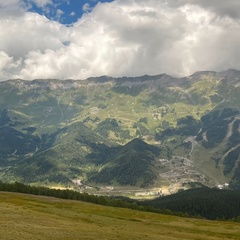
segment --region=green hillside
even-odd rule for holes
[[[154,76],[112,78],[106,76],[84,80],[72,80],[62,81],[54,79],[29,81],[17,80],[11,80],[0,83],[0,180],[7,181],[18,181],[40,185],[69,187],[89,189],[95,187],[90,191],[96,191],[99,187],[111,185],[115,187],[128,186],[144,189],[145,194],[153,192],[167,194],[191,187],[195,181],[210,187],[226,185],[237,189],[240,185],[240,132],[239,128],[240,110],[240,72],[236,70],[229,70],[224,72],[197,72],[190,76],[182,78],[175,78],[165,74]],[[135,149],[134,139],[140,139],[154,147],[146,150],[144,143]],[[159,151],[152,150],[155,146]]]
[[[133,210],[101,206],[93,204],[81,202],[63,200],[52,198],[11,193],[6,193],[0,192],[0,235],[2,240],[19,239],[17,240],[33,239],[42,240],[40,239],[62,240],[69,239],[78,240],[105,239],[103,240],[132,239],[161,239],[165,240],[196,239],[216,240],[225,239],[239,239],[240,227],[238,223],[230,222],[224,222],[189,219],[157,214],[141,212]]]

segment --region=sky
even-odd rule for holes
[[[209,70],[216,71],[224,71],[228,69],[240,69],[240,0],[110,0],[106,1],[88,0],[0,0],[0,81],[19,78],[27,80],[51,78],[58,79],[84,79],[91,77],[106,75],[113,77],[151,75],[166,73],[170,75],[180,77],[190,75],[197,71]]]

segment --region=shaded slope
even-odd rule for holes
[[[168,209],[172,211],[179,212],[187,213],[191,216],[200,216],[209,219],[232,219],[240,216],[240,191],[226,190],[215,189],[205,188],[201,188],[197,189],[193,189],[184,191],[168,196],[157,198],[157,199],[145,202],[145,204],[153,206],[157,208],[164,209]]]
[[[85,167],[87,168],[91,166],[94,168],[94,158],[88,158],[88,155],[93,152],[101,159],[102,152],[112,144],[98,135],[81,123],[76,123],[58,130],[58,132],[48,136],[50,144],[46,149],[35,153],[31,156],[27,156],[22,159],[5,173],[3,179],[7,179],[9,176],[13,176],[20,181],[28,183],[33,182],[51,182],[67,184],[71,183],[71,180],[83,175],[85,171]]]
[[[34,152],[40,143],[40,138],[29,134],[25,134],[10,127],[4,126],[5,127],[0,127],[0,153],[2,157],[6,157],[8,155],[22,155],[26,154],[30,152]]]
[[[93,181],[99,183],[110,184],[131,185],[135,185],[143,187],[153,184],[155,179],[157,178],[157,174],[154,170],[154,161],[160,154],[160,149],[156,147],[149,145],[143,141],[139,139],[135,139],[127,144],[114,150],[114,152],[110,158],[107,163],[100,172],[98,172],[90,177],[88,181]]]

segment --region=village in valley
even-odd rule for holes
[[[85,184],[83,180],[73,180],[73,183],[77,186],[79,191],[97,195],[112,196],[119,196],[128,197],[134,199],[151,199],[176,193],[179,191],[186,190],[195,187],[207,186],[216,187],[220,189],[224,189],[228,188],[229,183],[217,184],[208,179],[200,170],[196,168],[191,160],[186,157],[180,156],[174,156],[170,159],[160,159],[156,160],[161,167],[161,171],[159,172],[158,181],[154,187],[148,188],[139,188],[132,186],[114,186],[110,185],[106,186],[102,185],[101,186]]]

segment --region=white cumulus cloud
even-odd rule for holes
[[[26,12],[20,1],[10,0],[11,4],[7,5],[0,4],[0,11],[9,11],[15,7],[21,8],[22,14],[0,16],[0,79],[17,78],[30,79],[39,78],[82,79],[93,76],[105,75],[118,76],[133,76],[147,74],[157,74],[165,72],[175,76],[184,76],[200,70],[214,70],[219,71],[231,68],[239,69],[240,63],[240,16],[236,9],[240,7],[240,2],[233,0],[226,1],[216,0],[211,1],[189,0],[116,0],[110,3],[98,3],[90,13],[85,13],[82,18],[71,26],[66,26],[34,13]]]
[[[91,7],[89,3],[85,3],[82,7],[82,9],[85,13],[86,12],[91,10]]]

